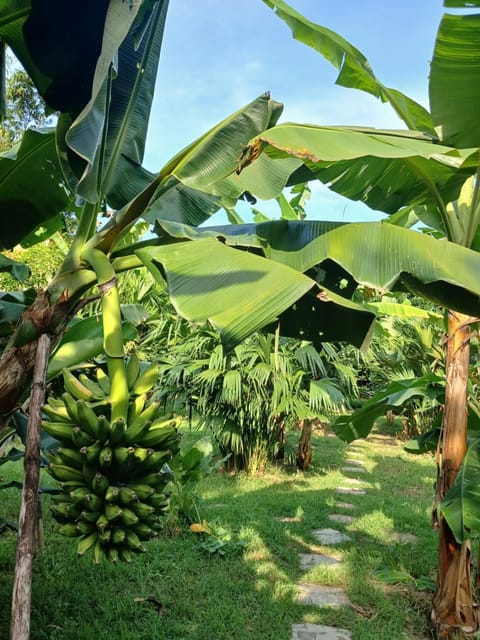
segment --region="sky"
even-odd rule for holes
[[[280,122],[311,123],[321,125],[361,125],[382,128],[403,128],[403,123],[398,119],[390,106],[362,92],[334,85],[338,71],[318,53],[292,38],[290,28],[261,0],[170,0],[155,95],[152,108],[144,165],[152,171],[157,171],[178,151],[223,119],[266,91],[270,91],[271,97],[285,105]],[[335,31],[355,45],[367,58],[377,77],[387,86],[398,89],[428,108],[428,73],[438,25],[445,10],[439,0],[291,0],[289,4],[310,20]],[[378,219],[382,217],[360,203],[351,203],[317,182],[312,184],[312,197],[307,206],[308,217],[314,219],[354,221]],[[259,201],[257,208],[274,217],[279,217],[275,203]],[[226,220],[222,214],[216,214],[210,223],[219,224]],[[241,207],[241,215],[249,217],[245,209]]]

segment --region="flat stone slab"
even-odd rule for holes
[[[366,473],[366,472],[365,468],[357,466],[345,466],[347,467],[342,467],[341,470],[344,473]]]
[[[339,502],[335,502],[335,507],[341,509],[349,510],[353,510],[357,508],[356,505],[355,505],[351,503],[338,501]]]
[[[330,545],[343,543],[351,540],[351,538],[347,535],[334,529],[328,528],[312,530],[312,534],[316,539],[317,541],[324,545]]]
[[[342,606],[349,606],[350,603],[343,589],[338,587],[333,587],[304,583],[298,585],[299,594],[298,601],[302,604],[312,604],[321,607],[325,607],[338,608]]]
[[[327,517],[330,521],[339,523],[344,524],[350,524],[356,519],[353,517],[348,515],[342,514],[331,514]]]
[[[354,466],[363,467],[364,463],[363,461],[358,459],[353,458],[349,458],[344,460],[345,464],[347,464],[351,466]]]
[[[284,516],[286,517],[281,517],[275,518],[279,521],[285,523],[294,522],[299,523],[297,522],[301,522],[301,518],[297,517],[290,517]]]
[[[317,554],[314,553],[310,554],[300,554],[300,558],[301,568],[304,570],[308,570],[313,568],[317,566],[326,566],[335,567],[341,565],[342,561],[323,554]]]
[[[357,485],[363,485],[364,481],[360,479],[356,478],[346,477],[342,480],[350,484]]]
[[[352,636],[350,632],[346,630],[328,626],[305,623],[306,624],[296,624],[292,625],[292,633],[291,640],[352,640]]]
[[[418,542],[418,537],[413,534],[407,533],[394,533],[391,537],[391,541],[401,544],[414,544]]]
[[[337,487],[335,490],[336,493],[346,495],[366,495],[366,491],[362,489],[351,487]]]

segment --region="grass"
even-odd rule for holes
[[[429,525],[435,471],[432,457],[414,457],[402,452],[402,448],[361,442],[355,446],[362,453],[366,472],[361,477],[367,489],[367,495],[338,497],[333,489],[346,483],[340,469],[345,458],[354,457],[349,448],[335,438],[316,436],[315,440],[314,465],[304,474],[270,470],[259,477],[216,475],[202,482],[203,514],[207,521],[220,524],[245,545],[241,548],[231,545],[232,553],[209,555],[200,545],[202,537],[185,530],[148,543],[148,553],[136,557],[132,565],[92,565],[91,558],[75,559],[75,541],[56,536],[45,497],[45,546],[34,563],[31,640],[290,640],[292,624],[306,622],[336,626],[351,630],[354,640],[420,640],[428,637],[427,616],[431,593],[416,589],[414,579],[434,576],[436,560],[436,538]],[[0,534],[0,638],[8,637],[10,602],[15,556],[15,533]],[[301,581],[344,587],[353,606],[337,610],[301,605],[296,600],[296,585]],[[313,568],[305,575],[300,566],[299,554],[317,551],[344,558],[340,568]],[[310,532],[324,526],[344,530],[352,541],[332,548],[320,546]],[[0,518],[17,519],[19,492],[9,488],[1,493]],[[329,513],[348,513],[333,505],[339,499],[357,504],[354,523],[346,525],[334,524],[327,519]],[[391,585],[378,581],[373,573],[380,568],[405,572],[413,577],[407,584]],[[5,480],[21,478],[21,464],[7,463],[0,470]],[[392,532],[414,533],[418,538],[417,544],[400,544],[392,541]],[[282,523],[281,517],[296,518]]]

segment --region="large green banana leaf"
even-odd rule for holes
[[[377,79],[366,57],[350,43],[333,31],[310,21],[295,10],[282,0],[263,0],[291,29],[294,38],[314,49],[340,71],[336,83],[342,86],[362,90],[392,105],[398,115],[405,123],[409,129],[423,131],[434,135],[431,116],[423,107],[404,94],[397,90],[387,87]]]
[[[171,223],[162,225],[170,243],[138,250],[137,254],[159,280],[166,279],[174,304],[179,312],[194,321],[208,320],[220,330],[224,344],[231,346],[242,339],[248,332],[267,325],[279,317],[281,333],[311,340],[315,343],[330,340],[347,340],[359,346],[368,338],[374,315],[374,309],[353,304],[349,300],[359,283],[382,290],[397,289],[419,292],[442,305],[474,315],[480,316],[480,283],[477,277],[480,267],[480,257],[478,253],[445,240],[440,241],[421,233],[382,223],[357,223],[342,225],[303,221],[274,221],[265,223],[198,230]],[[234,246],[248,251],[236,251]]]
[[[104,46],[94,77],[92,97],[80,114],[73,119],[69,113],[60,117],[58,141],[65,172],[70,176],[71,185],[82,197],[91,202],[99,201],[101,194],[106,194],[110,206],[115,209],[121,208],[152,182],[154,176],[141,166],[143,158],[146,137],[168,4],[168,0],[160,0],[154,5],[139,42],[138,30],[132,27],[134,13],[123,4],[108,12],[106,27],[109,37]],[[118,53],[118,59],[113,68],[110,64]]]
[[[467,149],[461,150],[437,144],[425,135],[406,131],[385,131],[363,128],[327,127],[286,123],[279,125],[263,133],[251,142],[246,153],[242,174],[245,187],[256,196],[265,197],[255,167],[257,155],[270,165],[270,173],[276,175],[277,183],[290,185],[317,178],[335,191],[353,200],[359,200],[371,207],[391,214],[405,206],[424,205],[433,205],[441,207],[457,198],[461,188],[468,176],[475,172],[478,159],[478,149]],[[291,174],[288,163],[293,159],[300,161],[303,165]]]
[[[454,482],[448,493],[440,504],[439,509],[452,531],[458,543],[462,543],[471,537],[471,531],[480,531],[480,438],[478,438],[469,445],[462,464]]]
[[[49,129],[27,131],[19,144],[7,152],[0,154],[0,210],[2,214],[2,223],[0,231],[0,249],[11,248],[40,226],[46,227],[52,224],[57,227],[56,219],[59,213],[67,207],[70,198],[62,183],[62,176],[58,166],[55,144],[55,133]]]
[[[103,249],[108,249],[117,236],[119,227],[124,228],[141,217],[155,225],[157,221],[170,220],[198,226],[222,206],[232,206],[246,190],[242,177],[235,174],[242,151],[252,137],[276,123],[283,107],[270,98],[269,94],[264,94],[222,121],[173,157],[162,169],[149,186],[114,216],[110,223],[106,225],[97,244]],[[259,184],[264,185],[268,178],[261,172],[256,176]],[[289,171],[302,164],[296,159],[291,159]],[[282,186],[279,182],[272,184],[272,193],[280,191]]]
[[[480,87],[477,80],[480,74],[480,15],[447,15],[443,17],[439,27],[431,67],[429,90],[433,121],[439,136],[445,143],[458,147],[469,147],[480,146]],[[448,6],[462,6],[457,4]]]

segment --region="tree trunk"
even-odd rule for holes
[[[50,347],[50,338],[45,334],[39,338],[36,356],[31,395],[29,419],[25,446],[24,467],[24,479],[20,512],[14,584],[13,588],[10,635],[11,640],[28,640],[30,632],[32,565],[38,541],[38,516],[40,462],[41,410],[45,396],[45,380]]]
[[[296,461],[298,469],[304,471],[308,469],[312,461],[312,450],[311,446],[312,426],[313,419],[306,418],[301,421],[301,427],[302,429],[297,451]]]
[[[448,312],[448,334],[446,366],[445,410],[443,420],[443,435],[437,458],[436,507],[440,503],[454,482],[467,448],[467,393],[470,347],[470,325],[473,319],[460,313]],[[437,584],[433,602],[432,620],[436,628],[438,638],[452,639],[464,638],[478,629],[477,609],[473,602],[471,578],[471,549],[469,540],[459,545],[445,520],[434,513],[434,524],[439,528],[439,552]]]

